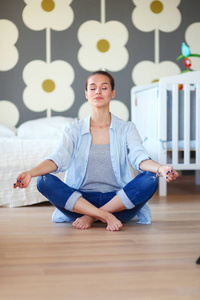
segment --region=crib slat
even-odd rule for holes
[[[158,159],[159,163],[166,164],[167,162],[167,157],[166,153],[167,153],[166,147],[167,135],[167,87],[165,83],[161,80],[159,84],[159,93],[158,112],[158,138],[159,142],[158,153]],[[166,188],[163,188],[163,194],[166,194]]]
[[[173,84],[172,89],[172,100],[173,98],[172,105],[172,163],[173,165],[178,164],[178,123],[179,117],[178,119],[179,114],[178,109],[178,84]]]
[[[200,165],[200,84],[197,84],[196,87],[196,164]]]
[[[190,85],[188,84],[184,84],[184,164],[189,165],[190,161]]]

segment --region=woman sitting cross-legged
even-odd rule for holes
[[[158,186],[158,173],[164,177],[167,182],[174,180],[178,177],[178,173],[174,170],[172,166],[159,164],[151,159],[142,145],[140,137],[135,126],[132,122],[125,122],[110,113],[109,107],[111,99],[115,96],[114,79],[109,73],[102,71],[98,71],[93,73],[87,78],[86,85],[85,95],[92,109],[91,115],[84,119],[67,124],[60,142],[55,152],[34,168],[18,175],[17,182],[14,183],[14,187],[24,188],[28,187],[32,177],[39,176],[37,184],[38,190],[57,208],[56,213],[59,219],[59,214],[69,220],[73,222],[73,226],[79,229],[89,229],[95,221],[99,220],[107,224],[106,228],[110,231],[117,231],[121,228],[123,223],[132,219],[155,193]],[[66,171],[64,183],[54,175],[49,174]],[[140,174],[133,179],[130,170],[129,162],[133,168],[139,170]],[[54,222],[56,218],[54,213]]]

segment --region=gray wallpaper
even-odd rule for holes
[[[89,112],[84,93],[86,77],[95,69],[87,69],[87,65],[93,65],[108,71],[114,76],[116,83],[116,96],[111,109],[124,119],[130,119],[130,90],[135,85],[150,83],[164,76],[176,74],[185,69],[182,60],[176,61],[177,57],[181,54],[181,46],[182,42],[188,43],[191,51],[200,53],[200,46],[198,41],[200,37],[200,2],[196,0],[176,0],[172,1],[166,0],[155,1],[149,0],[72,0],[44,0],[0,0],[0,122],[12,126],[17,126],[28,120],[57,115],[82,118]],[[37,92],[37,87],[42,85],[45,80],[40,78],[43,73],[42,61],[45,67],[56,61],[61,61],[61,67],[56,67],[59,73],[55,79],[51,79],[51,72],[55,75],[55,71],[46,72],[46,79],[55,82],[56,87],[53,91]],[[7,37],[12,40],[15,30],[8,27],[11,22],[18,33],[17,40],[13,42],[19,58],[8,58]],[[46,22],[45,28],[34,29],[32,28],[44,20],[39,11],[46,14],[50,21]],[[64,85],[63,76],[66,76],[66,92],[63,86],[58,94],[53,95],[62,80]],[[103,50],[92,44],[95,37],[104,47],[109,46]],[[42,103],[43,101],[52,102],[49,112]],[[191,69],[200,69],[199,63],[194,60]],[[81,57],[80,51],[81,47],[88,47]],[[32,8],[23,16],[25,10],[31,4]],[[191,35],[196,42],[189,44]],[[28,81],[34,83],[29,91]],[[161,66],[161,62],[168,62],[165,66]],[[13,66],[8,65],[13,59]],[[60,4],[61,10],[56,11]],[[47,55],[50,55],[50,61],[48,61]],[[45,5],[42,12],[42,3]],[[68,22],[65,26],[62,22]],[[66,101],[69,101],[66,109]],[[40,79],[41,84],[36,81]],[[57,15],[53,15],[54,10]],[[34,77],[31,72],[35,72]],[[49,33],[50,38],[47,42]]]

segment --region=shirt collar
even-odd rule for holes
[[[82,128],[81,135],[83,135],[87,133],[90,133],[90,121],[91,115],[90,115],[84,119],[83,122],[83,126]],[[111,112],[111,123],[109,129],[110,129],[114,130],[115,128],[116,118]]]
[[[90,115],[83,120],[83,125],[81,133],[81,135],[83,135],[87,133],[90,133],[90,119],[91,115]]]
[[[115,128],[116,117],[111,113],[111,124],[109,129],[110,129],[114,130]]]

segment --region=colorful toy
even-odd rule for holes
[[[191,57],[199,57],[200,59],[200,55],[198,54],[191,54],[190,49],[183,41],[181,49],[182,55],[181,55],[177,58],[176,59],[176,60],[180,60],[180,59],[184,58],[184,62],[183,62],[187,69],[188,70],[182,72],[186,72],[190,71],[189,67],[190,68],[192,64],[192,61],[188,58]]]

